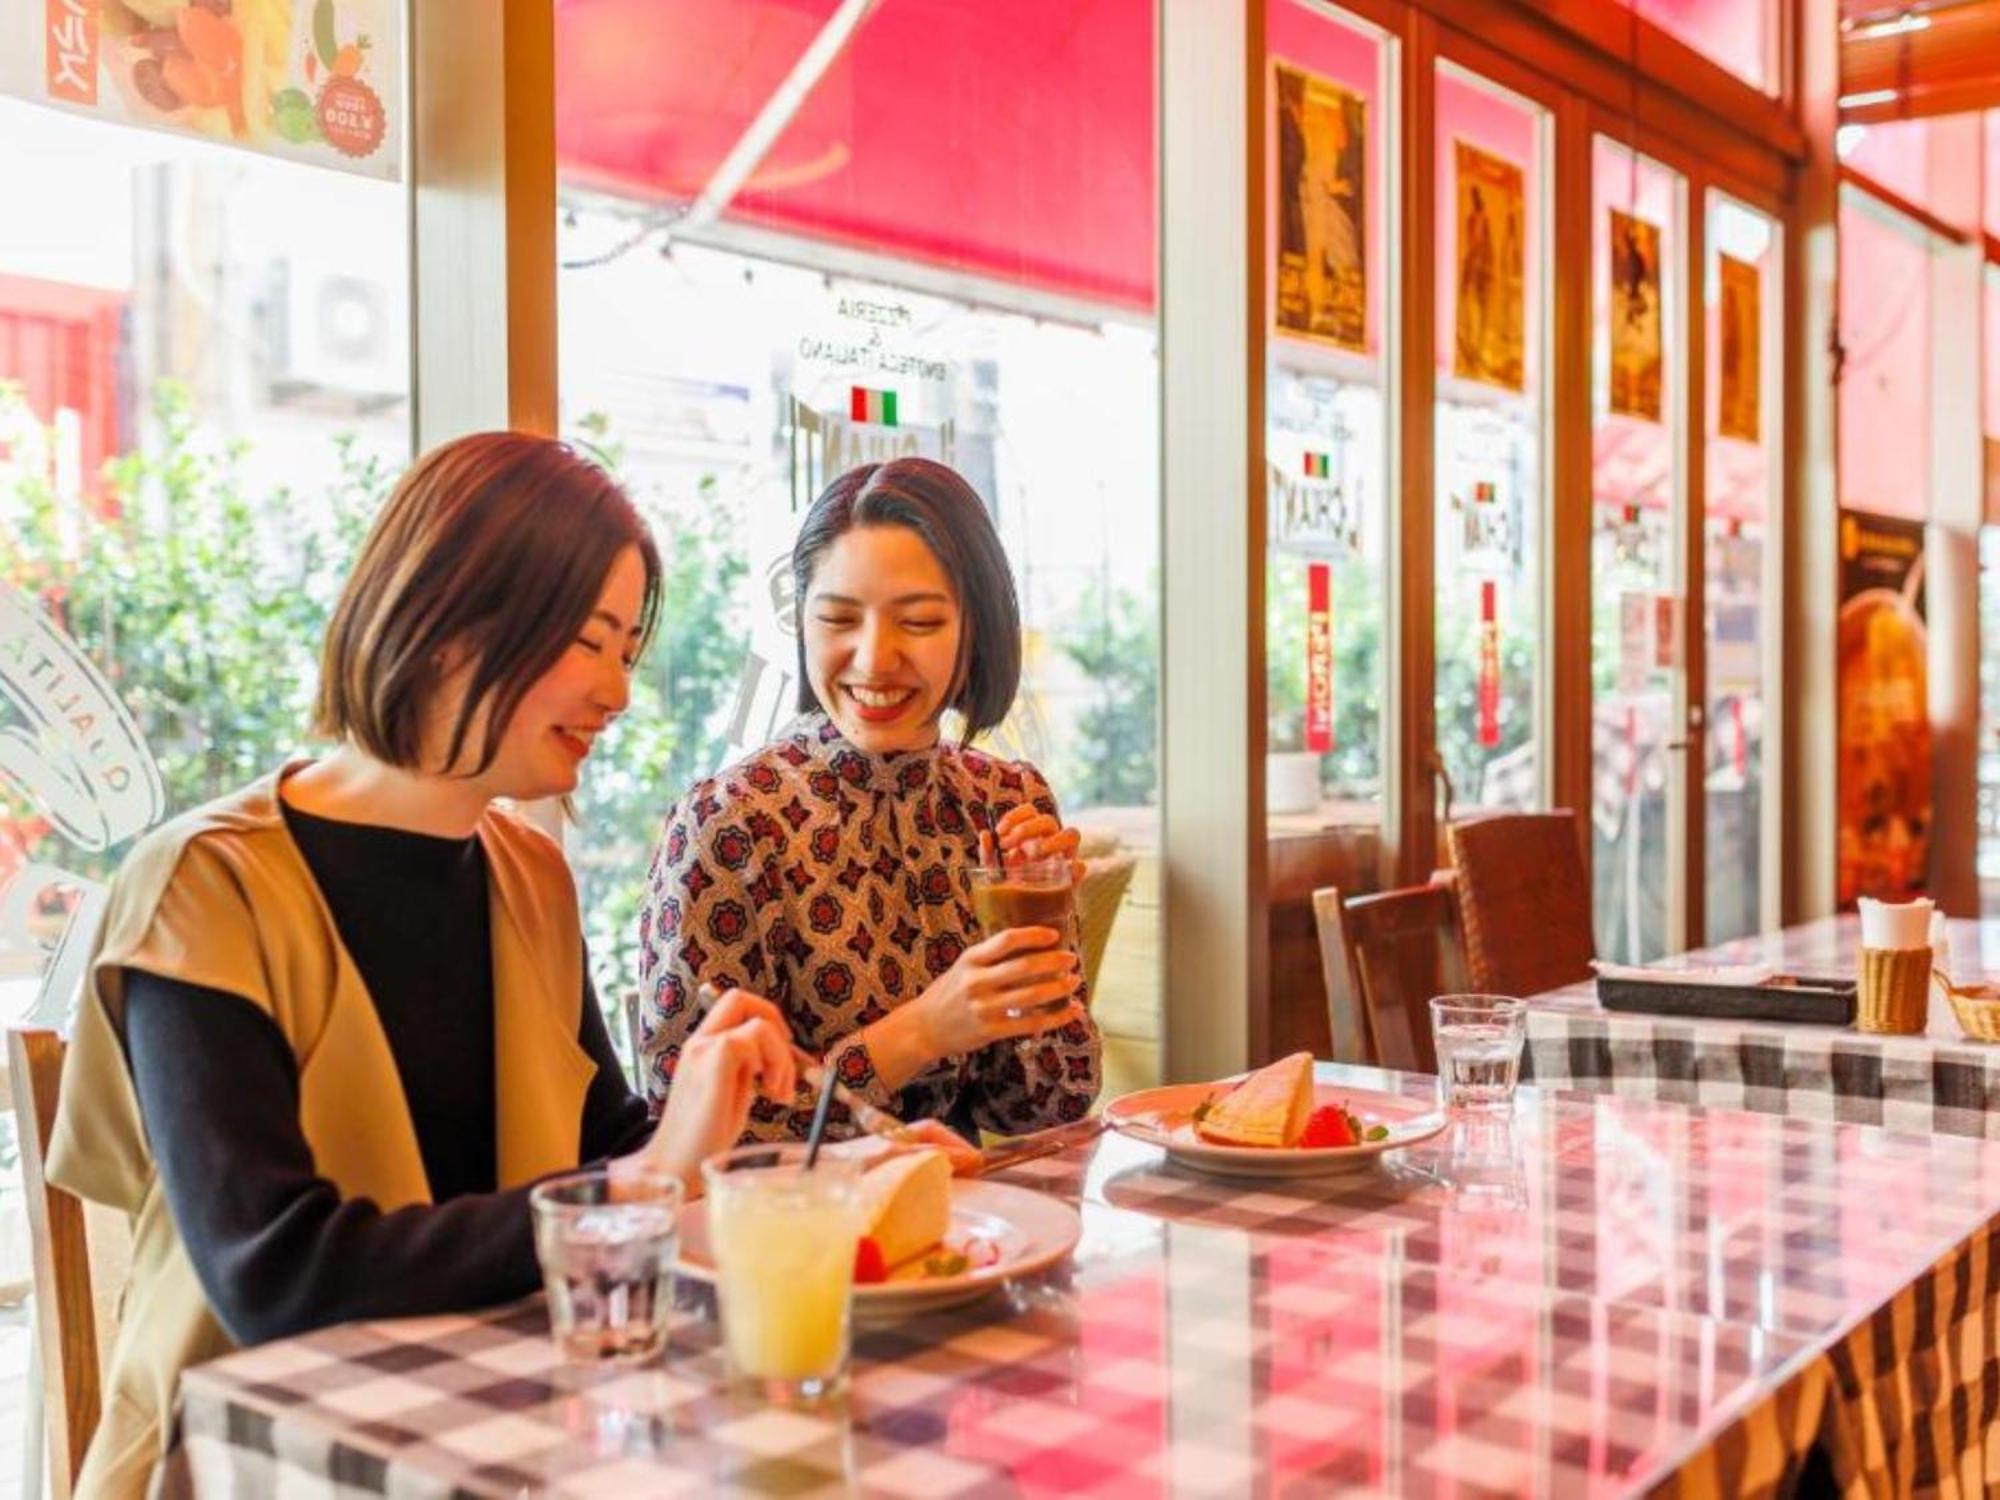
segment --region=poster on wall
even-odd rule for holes
[[[1656,422],[1662,420],[1663,358],[1663,322],[1661,300],[1660,232],[1657,226],[1613,208],[1610,212],[1610,412]]]
[[[1455,145],[1456,189],[1456,298],[1453,372],[1456,376],[1521,392],[1525,386],[1525,233],[1523,172],[1520,166],[1458,140]]]
[[[1718,428],[1720,435],[1756,444],[1760,438],[1760,274],[1756,266],[1725,255],[1719,255],[1720,297],[1718,320],[1720,378]]]
[[[1863,895],[1901,901],[1923,892],[1926,881],[1932,816],[1932,742],[1928,708],[1923,523],[1844,510],[1840,523],[1841,601],[1838,619],[1839,899],[1847,907]]]
[[[383,179],[401,175],[403,6],[400,0],[23,0],[0,10],[0,92],[115,122],[177,133]]]
[[[1275,64],[1277,233],[1276,318],[1278,332],[1366,353],[1367,274],[1366,251],[1366,103],[1357,93],[1284,64]]]

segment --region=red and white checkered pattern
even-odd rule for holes
[[[1591,982],[1530,998],[1522,1077],[1545,1088],[1586,1090],[1727,1109],[1797,1115],[1905,1130],[2000,1138],[2000,1049],[1964,1037],[1946,1000],[1934,990],[1928,1029],[1918,1036],[1884,1036],[1838,1027],[1609,1012],[1600,1008]],[[1813,923],[1687,955],[1669,965],[1765,964],[1784,974],[1852,976],[1857,972],[1858,920],[1850,916]],[[2000,966],[2000,922],[1950,922],[1953,971],[1963,981]]]
[[[1304,1182],[1233,1183],[1190,1175],[1139,1143],[1112,1136],[1008,1174],[1081,1203],[1086,1230],[1073,1265],[976,1306],[857,1334],[854,1382],[843,1409],[810,1417],[746,1405],[722,1391],[712,1312],[688,1302],[663,1369],[577,1372],[558,1367],[539,1302],[470,1316],[344,1327],[245,1351],[187,1373],[170,1482],[203,1493],[682,1495],[997,1495],[1490,1494],[1767,1493],[1820,1461],[1851,1494],[1932,1472],[1962,1450],[1982,1474],[1994,1369],[2000,1145],[1963,1137],[1914,1137],[1801,1119],[1526,1091],[1510,1124],[1464,1125],[1357,1175]],[[1427,1093],[1431,1079],[1324,1067],[1327,1081]]]

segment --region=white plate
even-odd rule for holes
[[[1388,1137],[1347,1147],[1304,1149],[1242,1147],[1216,1144],[1199,1139],[1191,1122],[1193,1108],[1225,1087],[1223,1082],[1166,1086],[1124,1095],[1107,1106],[1103,1115],[1112,1129],[1164,1150],[1171,1158],[1199,1171],[1239,1177],[1288,1178],[1330,1174],[1372,1164],[1382,1153],[1430,1139],[1447,1127],[1447,1116],[1435,1107],[1397,1094],[1315,1083],[1315,1107],[1340,1103],[1361,1119],[1364,1128],[1379,1124],[1388,1127]]]
[[[986,1237],[1000,1249],[996,1263],[952,1277],[926,1277],[915,1267],[888,1281],[854,1287],[853,1310],[857,1319],[869,1322],[958,1305],[975,1299],[1008,1282],[1043,1271],[1069,1255],[1081,1237],[1081,1219],[1071,1206],[1042,1192],[1008,1184],[979,1180],[953,1179],[949,1246],[972,1236]],[[678,1273],[706,1282],[712,1281],[715,1271],[704,1200],[686,1204],[680,1212]]]

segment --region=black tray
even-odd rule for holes
[[[1596,981],[1599,1004],[1607,1010],[1718,1019],[1751,1020],[1845,1026],[1853,1024],[1858,983],[1854,978],[1792,975],[1775,975],[1761,985],[1749,986],[1644,981],[1599,977]]]

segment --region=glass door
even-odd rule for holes
[[[1704,246],[1706,411],[1703,606],[1706,731],[1697,738],[1704,793],[1704,942],[1713,944],[1753,933],[1766,925],[1776,842],[1776,800],[1766,794],[1768,690],[1779,582],[1768,523],[1777,510],[1780,442],[1780,328],[1782,293],[1779,230],[1774,220],[1713,189],[1708,195]]]
[[[1450,803],[1445,818],[1468,809],[1526,809],[1545,805],[1547,776],[1542,638],[1546,475],[1550,116],[1541,106],[1447,61],[1438,62],[1435,86],[1436,115],[1435,692],[1436,748]]]
[[[1593,142],[1592,772],[1593,877],[1597,948],[1604,959],[1636,963],[1686,947],[1685,759],[1690,725],[1701,717],[1688,705],[1685,654],[1685,313],[1686,181],[1678,173],[1601,135]]]

